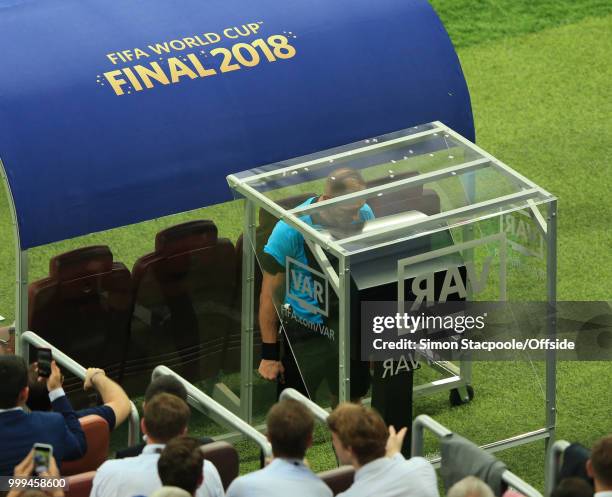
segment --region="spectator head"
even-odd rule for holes
[[[178,487],[186,491],[191,495],[195,494],[196,489],[202,484],[203,478],[203,465],[204,457],[200,447],[200,441],[190,437],[182,436],[173,439],[168,442],[161,453],[157,466],[160,479],[164,486],[169,486]]]
[[[27,401],[27,405],[31,411],[51,411],[51,404],[47,387],[46,382],[42,381],[39,381],[38,373],[34,364],[32,364],[28,371],[28,379],[29,393]]]
[[[587,463],[587,473],[594,480],[595,486],[595,492],[609,491],[612,490],[612,435],[608,435],[595,443],[591,451],[591,456]]]
[[[28,370],[24,361],[21,357],[14,355],[0,355],[0,378],[3,378],[0,382],[0,409],[7,409],[24,405],[28,397],[29,392],[28,385]]]
[[[312,440],[314,425],[314,419],[310,411],[302,404],[292,399],[285,399],[274,404],[268,413],[267,418],[267,436],[272,446],[273,455],[280,458],[297,459],[303,459],[307,450],[312,444]]]
[[[327,423],[332,433],[332,441],[338,457],[342,464],[350,464],[356,467],[360,467],[374,460],[385,456],[388,431],[384,421],[378,413],[372,409],[361,405],[345,403],[335,408],[327,419]]]
[[[191,497],[191,494],[184,490],[178,487],[168,486],[163,486],[154,492],[150,497]]]
[[[593,497],[593,489],[589,483],[582,478],[576,477],[564,478],[551,493],[551,497]]]
[[[457,482],[450,488],[447,494],[447,497],[494,497],[494,494],[491,488],[484,482],[478,478],[473,476],[468,476]]]
[[[172,375],[161,375],[152,380],[145,392],[143,404],[144,405],[156,395],[160,393],[165,393],[175,395],[187,403],[187,392],[185,387],[177,378]]]
[[[186,402],[174,395],[165,393],[161,393],[154,396],[144,407],[144,416],[141,422],[141,429],[147,436],[148,443],[159,443],[164,444],[176,437],[186,433],[190,415],[190,410]]]

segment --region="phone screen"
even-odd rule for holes
[[[34,444],[34,471],[36,475],[40,475],[45,472],[48,472],[50,464],[51,454],[52,450],[51,446],[47,445],[39,444]]]
[[[47,378],[51,375],[51,364],[52,356],[51,349],[45,348],[37,348],[37,354],[38,372],[39,376]]]

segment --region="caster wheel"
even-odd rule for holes
[[[474,389],[470,384],[465,387],[451,390],[449,396],[449,401],[452,406],[457,406],[469,403],[474,397]],[[467,391],[467,398],[466,395],[466,389]]]

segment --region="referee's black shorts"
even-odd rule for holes
[[[285,371],[284,376],[284,383],[279,382],[278,394],[285,388],[294,388],[312,400],[316,402],[316,392],[323,383],[327,382],[330,393],[338,398],[339,374],[338,347],[337,335],[333,340],[317,331],[303,325],[298,321],[288,318],[283,320],[281,332],[283,337],[283,354],[281,360]],[[351,358],[350,367],[350,398],[355,399],[365,397],[370,387],[371,381],[369,362],[363,362],[355,358]]]

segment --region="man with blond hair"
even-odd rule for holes
[[[371,408],[356,404],[344,403],[335,408],[328,418],[327,423],[332,433],[332,442],[339,460],[343,464],[351,464],[355,469],[355,478],[352,486],[337,497],[364,497],[368,496],[387,497],[439,497],[434,467],[424,458],[416,456],[407,461],[400,452],[407,429],[403,428],[397,434],[393,426],[387,428],[381,416]]]
[[[490,487],[484,482],[475,476],[467,476],[453,485],[449,490],[446,497],[494,497],[494,494]]]

